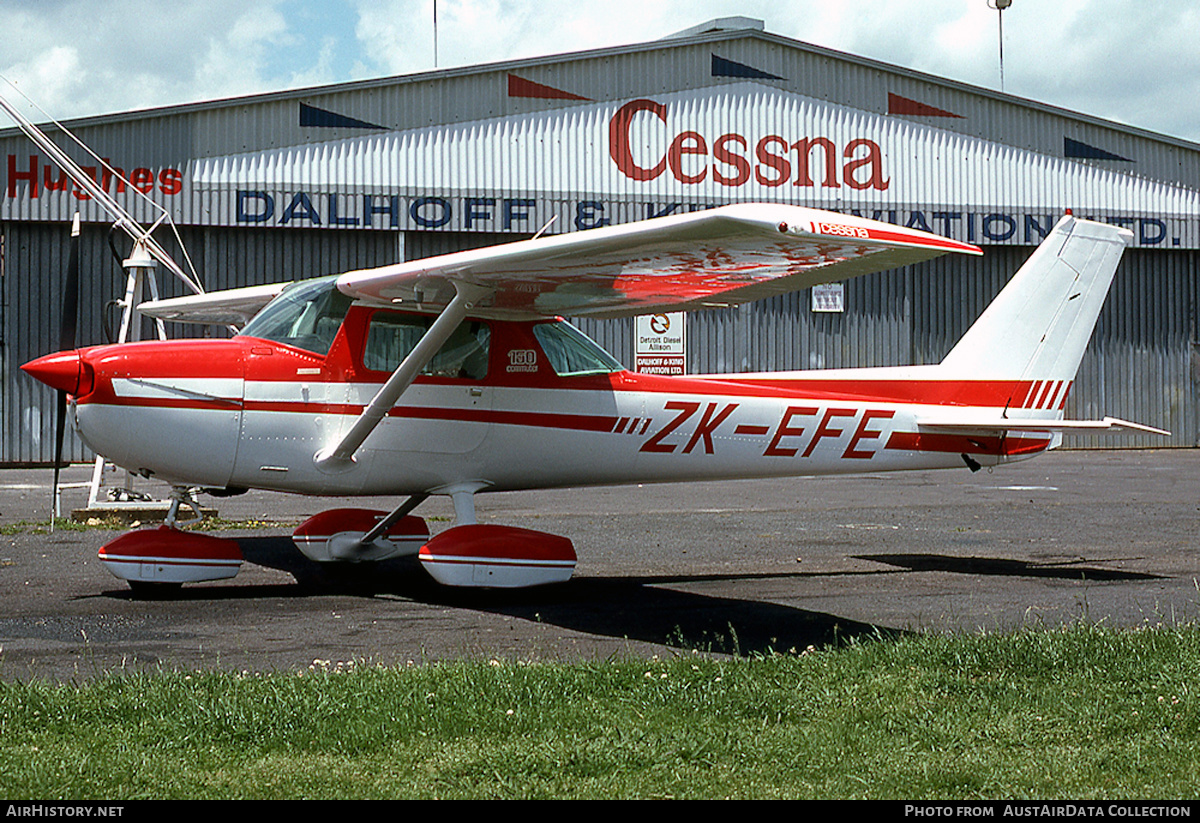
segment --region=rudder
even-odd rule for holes
[[[1073,381],[1124,250],[1132,241],[1132,232],[1115,226],[1067,216],[1063,217],[1037,249],[937,367],[954,378],[1048,382]]]

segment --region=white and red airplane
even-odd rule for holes
[[[917,262],[945,253],[981,254],[979,248],[923,232],[859,218],[787,205],[741,204],[690,214],[514,243],[311,280],[143,303],[142,312],[157,319],[246,324],[235,337],[126,343],[64,351],[25,364],[24,371],[72,397],[73,421],[86,444],[121,467],[171,483],[174,503],[165,526],[123,534],[100,551],[109,569],[132,583],[166,584],[232,577],[242,560],[235,542],[174,528],[178,507],[196,487],[227,494],[250,488],[315,495],[393,495],[404,499],[392,513],[340,508],[313,517],[294,532],[296,545],[318,561],[368,561],[415,553],[438,581],[451,585],[521,586],[569,579],[576,560],[570,540],[541,532],[476,523],[474,495],[481,492],[589,485],[795,476],[992,465],[1029,457],[1058,445],[1065,430],[1159,430],[1109,418],[1099,421],[1064,421],[1064,404],[1130,232],[1066,215],[940,365],[674,377],[632,373],[559,316],[609,317],[724,306]],[[423,521],[409,513],[431,494],[452,497],[457,522],[431,539]]]

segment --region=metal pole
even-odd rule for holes
[[[999,43],[999,62],[1000,84],[1001,91],[1003,92],[1005,88],[1004,73],[1003,48],[1003,7],[998,7],[998,21]]]
[[[1005,89],[1003,54],[1003,11],[1012,5],[1012,0],[987,0],[988,6],[997,10],[998,14],[999,59],[1000,86],[1001,92]]]

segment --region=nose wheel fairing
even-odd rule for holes
[[[233,578],[240,569],[243,559],[238,543],[234,540],[180,530],[164,525],[154,529],[144,529],[126,533],[101,547],[97,556],[108,570],[117,577],[133,584],[177,584]]]

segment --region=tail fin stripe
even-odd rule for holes
[[[1019,408],[1030,408],[1034,406],[1035,402],[1035,398],[1040,391],[1043,381],[1038,380],[1031,383],[1028,391],[1019,405]]]
[[[1050,409],[1054,408],[1055,404],[1062,389],[1066,381],[1060,380],[1055,382],[1054,388],[1052,393],[1043,408]]]
[[[1041,386],[1034,399],[1030,407],[1034,409],[1040,409],[1045,399],[1048,390],[1052,381],[1041,381]]]
[[[1061,399],[1058,409],[1060,411],[1064,410],[1070,390],[1073,384],[1072,381],[1066,381],[1066,386]]]
[[[1054,383],[1054,381],[1043,381],[1042,387],[1033,406],[1036,409],[1044,408],[1044,404],[1047,399],[1048,394]]]

